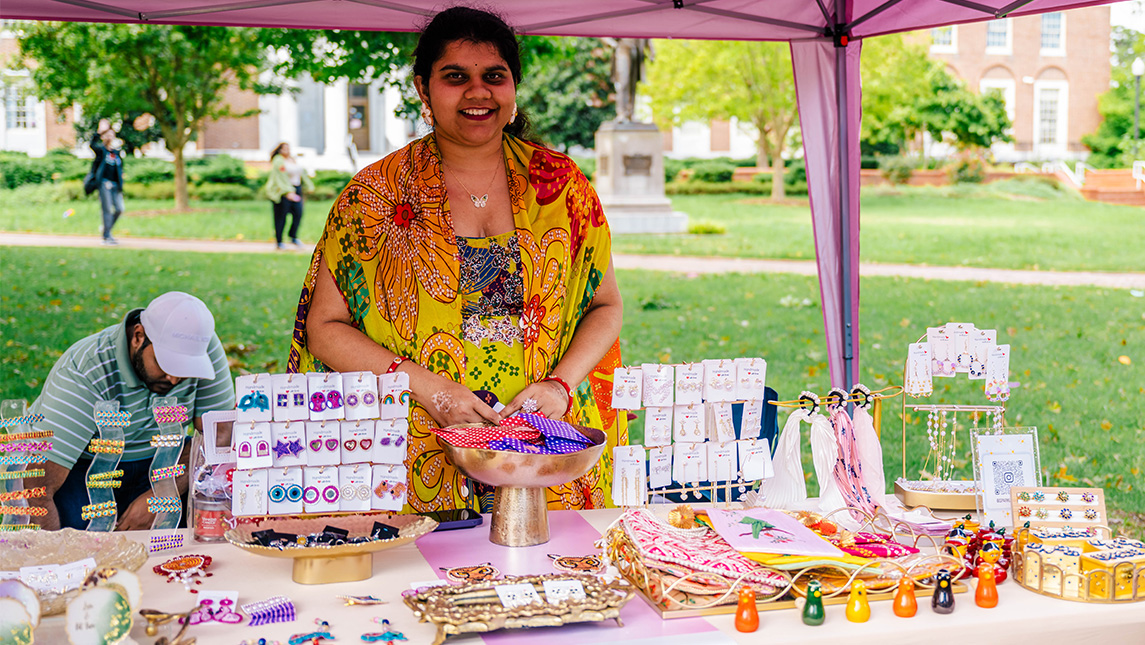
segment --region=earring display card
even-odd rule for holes
[[[373,467],[368,464],[352,464],[339,467],[340,496],[339,501],[341,511],[370,511],[372,506],[372,483]]]
[[[310,417],[311,421],[338,420],[343,419],[345,413],[342,388],[342,375],[338,373],[307,373],[307,380],[310,398],[309,402],[310,410]]]
[[[342,421],[340,425],[341,443],[341,454],[340,463],[345,464],[354,464],[372,461],[375,436],[375,423],[372,419],[368,421]]]
[[[735,399],[736,383],[735,362],[729,360],[721,359],[703,360],[704,373],[703,390],[703,397],[705,401],[731,401]]]
[[[402,417],[401,419],[381,420],[377,422],[376,429],[373,462],[380,464],[402,464],[407,457],[408,427],[408,420]]]
[[[1015,525],[1020,526],[1028,522],[1031,528],[1063,528],[1068,527],[1081,530],[1097,526],[1110,526],[1102,488],[1026,487],[1013,486],[1010,490],[1011,513],[1014,518]]]
[[[309,419],[308,394],[306,375],[294,373],[292,374],[279,374],[271,376],[271,394],[273,420],[278,422],[293,421],[304,421]]]
[[[771,478],[775,476],[768,439],[762,438],[746,439],[736,442],[741,473],[745,481],[756,481]]]
[[[409,383],[409,377],[407,373],[399,371],[381,375],[378,379],[378,387],[381,403],[379,411],[379,418],[385,419],[408,418],[409,412],[411,395]]]
[[[997,335],[996,330],[977,330],[970,336],[970,364],[968,373],[970,380],[982,380],[986,378],[986,368],[991,350],[995,347]]]
[[[308,464],[305,430],[305,422],[271,423],[273,467],[303,466]]]
[[[271,401],[272,380],[269,374],[242,375],[235,379],[236,401],[236,422],[268,422],[272,420]]]
[[[684,484],[698,484],[707,479],[707,450],[703,444],[687,443],[678,443],[673,445],[673,479],[677,482]]]
[[[672,449],[668,447],[656,447],[650,449],[647,456],[648,462],[648,486],[652,489],[664,488],[669,486],[673,483],[672,466]]]
[[[737,479],[736,475],[737,467],[737,449],[734,441],[725,443],[707,443],[707,470],[708,478],[713,482],[725,482]]]
[[[690,443],[703,442],[706,436],[705,431],[705,405],[675,405],[673,412],[673,440],[678,443],[685,442]]]
[[[366,372],[343,373],[345,420],[362,420],[379,418],[378,377],[371,372]]]
[[[1009,396],[1009,384],[1010,344],[994,346],[990,351],[986,369],[987,374],[984,389],[986,396],[993,401],[1007,401]]]
[[[338,511],[340,507],[340,493],[337,468],[321,466],[319,467],[308,467],[304,469],[304,493],[303,500],[305,513],[325,513]]]
[[[930,355],[932,362],[930,372],[933,377],[955,377],[956,355],[953,350],[953,344],[944,327],[937,327],[927,329],[927,342],[930,346]]]
[[[676,389],[675,400],[677,405],[684,404],[699,404],[703,402],[704,368],[702,364],[686,364],[676,367]]]
[[[234,454],[236,455],[236,467],[242,470],[270,467],[274,464],[271,452],[272,439],[271,424],[267,423],[243,423],[235,422],[232,433]]]
[[[970,336],[976,329],[972,323],[948,323],[944,326],[948,336],[951,340],[955,362],[955,373],[968,373],[970,364]]]
[[[259,469],[255,470],[235,470],[232,477],[232,515],[241,516],[266,515],[268,510],[268,474],[266,469]]]
[[[714,441],[724,443],[736,440],[736,436],[732,411],[732,404],[728,402],[716,402],[708,405],[709,418],[708,425],[710,433],[710,439]]]
[[[1011,512],[1011,488],[1041,486],[1041,476],[1037,429],[1033,427],[1005,428],[1000,430],[973,427],[970,431],[977,506],[983,523],[993,521],[997,526],[1014,527],[1015,520]]]
[[[734,396],[735,400],[750,401],[763,401],[765,397],[765,387],[767,364],[763,358],[738,358],[734,360],[736,372],[736,391]]]
[[[645,409],[644,438],[644,445],[650,447],[669,445],[672,441],[673,429],[673,407],[650,407]]]
[[[373,510],[399,511],[404,507],[408,493],[406,485],[406,467],[398,465],[375,465],[373,471],[373,487],[372,506]]]
[[[274,468],[268,470],[268,492],[269,514],[297,514],[303,512],[303,468]]]
[[[637,506],[645,504],[646,476],[646,458],[644,449],[640,446],[618,446],[613,449],[613,454],[615,467],[612,485],[612,500],[615,506]]]
[[[738,436],[742,439],[754,438],[759,436],[762,430],[764,404],[764,400],[749,400],[744,403],[741,418],[740,428],[738,430]]]
[[[619,410],[635,410],[641,408],[642,396],[642,381],[643,377],[641,368],[627,368],[622,367],[614,369],[613,395],[612,400],[612,408]]]
[[[643,407],[654,407],[671,406],[674,402],[675,370],[672,365],[644,364],[642,368],[643,380]]]
[[[330,466],[339,464],[341,456],[341,443],[340,422],[318,422],[312,421],[306,423],[306,452],[308,466]]]
[[[930,368],[934,364],[930,357],[932,349],[928,343],[916,343],[908,346],[908,358],[905,377],[904,391],[907,395],[918,396],[927,396],[933,392],[933,383]]]

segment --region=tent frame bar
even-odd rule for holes
[[[836,115],[838,131],[839,202],[839,226],[841,278],[840,290],[842,298],[841,316],[842,329],[842,383],[833,385],[849,388],[854,384],[853,318],[851,286],[852,282],[851,257],[850,169],[850,152],[847,109],[848,101],[847,46],[840,42],[839,36],[845,34],[846,25],[841,22],[845,17],[845,0],[835,0],[836,31],[835,64],[836,88]],[[874,11],[879,12],[887,8],[887,3]]]
[[[1034,0],[1016,0],[998,9],[970,0],[939,0],[946,3],[971,9],[994,16],[995,19],[1000,19],[1005,17],[1024,6],[1032,2]]]
[[[209,7],[196,7],[144,13],[139,13],[139,18],[144,21],[163,20],[187,16],[218,13],[273,6],[310,3],[317,0],[250,0],[243,2],[238,2],[222,5],[213,5]]]
[[[848,33],[859,25],[902,2],[902,0],[889,0],[872,10],[860,18],[857,19],[840,27],[841,33]]]
[[[93,10],[108,14],[121,16],[136,20],[142,20],[143,18],[141,13],[110,6],[105,4],[88,0],[54,0],[60,3]]]

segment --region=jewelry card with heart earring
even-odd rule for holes
[[[372,483],[373,473],[373,466],[369,464],[354,464],[339,466],[340,500],[340,511],[369,511],[372,507],[373,487]]]
[[[702,442],[706,439],[705,424],[705,408],[704,404],[694,405],[674,405],[672,423],[673,421],[673,440],[678,443],[693,443]]]
[[[652,448],[647,452],[648,468],[648,488],[653,489],[664,488],[672,485],[673,480],[672,471],[672,450],[670,446]]]
[[[321,421],[340,420],[344,418],[345,414],[341,373],[307,373],[307,380],[309,395],[310,420],[315,421]]]
[[[736,386],[734,399],[744,401],[763,401],[766,396],[766,378],[767,362],[762,358],[736,358],[735,362]]]
[[[375,436],[375,420],[356,420],[354,421],[344,421],[340,422],[341,446],[341,454],[340,463],[345,464],[354,464],[372,461]]]
[[[718,442],[730,442],[736,440],[736,435],[732,410],[732,404],[728,402],[714,402],[707,405],[708,411],[708,419],[709,439]]]
[[[678,443],[673,445],[673,481],[683,484],[697,484],[707,479],[707,451],[705,445],[692,443]]]
[[[933,384],[930,369],[933,363],[931,356],[931,345],[927,343],[916,343],[908,345],[908,357],[905,376],[904,391],[907,395],[916,396],[929,396],[933,391]]]
[[[408,474],[405,466],[397,465],[374,465],[373,470],[372,510],[401,511],[405,505],[408,494],[406,479]]]
[[[614,370],[614,375],[612,399],[612,408],[619,410],[636,410],[641,408],[643,377],[641,368],[631,368],[619,367]]]
[[[303,501],[305,513],[324,513],[338,511],[340,507],[340,491],[338,477],[338,468],[323,466],[313,467],[303,469],[304,489]]]
[[[615,506],[642,506],[646,500],[646,457],[644,448],[640,446],[618,446],[613,449],[614,467],[614,473],[612,485],[612,500]]]
[[[991,350],[996,346],[997,330],[976,330],[971,334],[969,352],[971,357],[968,372],[970,380],[984,380],[986,376],[986,367]]]
[[[385,419],[408,418],[411,400],[411,393],[409,383],[409,374],[398,371],[387,374],[383,374],[378,377],[378,390],[381,402],[379,412],[379,418]]]
[[[309,420],[308,387],[306,376],[297,373],[279,374],[271,376],[271,396],[273,420],[279,422]]]
[[[644,445],[649,447],[669,445],[672,441],[673,431],[673,407],[650,407],[645,409],[644,438]]]
[[[725,443],[713,442],[707,443],[707,463],[706,468],[709,479],[713,482],[728,482],[736,479],[738,453],[735,441]]]
[[[306,446],[307,464],[311,466],[330,466],[339,464],[341,457],[341,440],[340,421],[312,421],[306,423]]]
[[[303,512],[303,468],[273,468],[267,470],[268,476],[268,502],[269,514],[297,514]]]
[[[243,516],[266,515],[268,510],[268,474],[266,469],[258,469],[254,470],[235,470],[232,477],[232,516]]]
[[[343,379],[345,414],[345,420],[355,420],[378,419],[380,410],[378,391],[379,379],[371,372],[364,372],[343,373]]]
[[[236,467],[241,470],[246,470],[269,467],[273,465],[272,450],[272,438],[271,423],[236,422],[233,425],[232,433],[233,449],[236,459]]]
[[[273,466],[279,467],[308,465],[308,452],[306,447],[305,422],[271,423]]]
[[[745,481],[757,481],[771,478],[775,476],[771,455],[769,443],[766,438],[756,438],[737,441],[738,460],[740,465],[740,473]]]
[[[711,359],[702,361],[704,369],[703,395],[704,401],[730,401],[735,400],[736,384],[735,362],[731,360],[721,359]]]
[[[235,421],[239,423],[246,422],[268,422],[272,420],[271,400],[272,388],[272,381],[269,374],[241,375],[235,379],[236,403]]]
[[[407,457],[408,445],[408,419],[404,418],[376,421],[375,441],[373,457],[372,461],[378,464],[402,464]]]
[[[930,347],[931,368],[930,372],[933,377],[952,377],[956,375],[957,356],[954,350],[953,342],[944,327],[927,328],[927,342]]]
[[[654,407],[671,406],[674,402],[675,371],[673,366],[669,365],[649,364],[643,364],[641,368],[643,376],[643,407]]]

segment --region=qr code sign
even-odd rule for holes
[[[1009,498],[1010,487],[1022,484],[1023,460],[1011,460],[1009,461],[993,461],[993,469],[994,495]]]

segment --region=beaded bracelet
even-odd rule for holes
[[[181,548],[184,544],[184,535],[176,533],[171,534],[155,535],[150,536],[150,542],[149,551],[153,553],[164,550],[175,548]]]
[[[171,496],[153,496],[148,498],[148,510],[150,513],[173,512],[180,511],[182,507],[181,501],[179,498]]]
[[[42,507],[28,506],[29,507],[11,506],[0,506],[0,515],[10,515],[43,516],[47,515],[47,509]]]
[[[121,440],[114,440],[95,438],[91,440],[88,449],[89,452],[96,453],[117,454],[123,452],[125,445],[125,441]]]
[[[115,499],[109,501],[95,504],[91,504],[81,507],[81,519],[88,520],[98,517],[111,516],[115,516],[117,512]]]
[[[184,437],[183,435],[173,434],[171,435],[156,435],[151,437],[150,444],[153,447],[171,447],[178,446]]]
[[[0,444],[8,443],[32,439],[49,438],[54,435],[54,431],[49,430],[47,431],[35,431],[2,435],[0,435]]]
[[[31,470],[21,470],[4,472],[0,472],[0,481],[45,476],[45,469],[33,469]]]
[[[184,423],[188,421],[188,412],[186,407],[181,405],[175,406],[158,406],[153,409],[154,420],[159,424],[168,423]]]
[[[0,502],[5,502],[22,499],[28,499],[46,496],[46,487],[42,487],[0,493]]]
[[[123,485],[121,480],[109,480],[93,481],[89,480],[86,484],[86,488],[119,488]]]
[[[150,475],[151,482],[156,482],[165,479],[174,478],[183,475],[185,471],[185,464],[173,464],[175,465],[160,468],[153,470]]]
[[[47,457],[39,453],[17,453],[15,454],[6,454],[0,455],[0,466],[11,465],[40,464],[47,462]]]
[[[14,443],[0,444],[0,452],[34,452],[51,450],[52,446],[52,442],[48,441],[37,441],[39,442],[19,443]]]
[[[42,422],[44,418],[42,414],[38,413],[34,413],[32,414],[26,414],[19,417],[4,419],[0,419],[0,428],[3,428],[20,425],[37,423]]]
[[[0,531],[8,531],[31,530],[38,530],[42,528],[38,525],[34,524],[8,524],[6,525],[0,525]]]
[[[125,472],[121,469],[109,471],[107,472],[89,475],[88,480],[93,481],[115,479],[122,477]]]
[[[131,413],[127,411],[118,411],[114,412],[102,411],[94,412],[94,418],[97,425],[107,426],[126,427],[130,425],[131,419]]]

